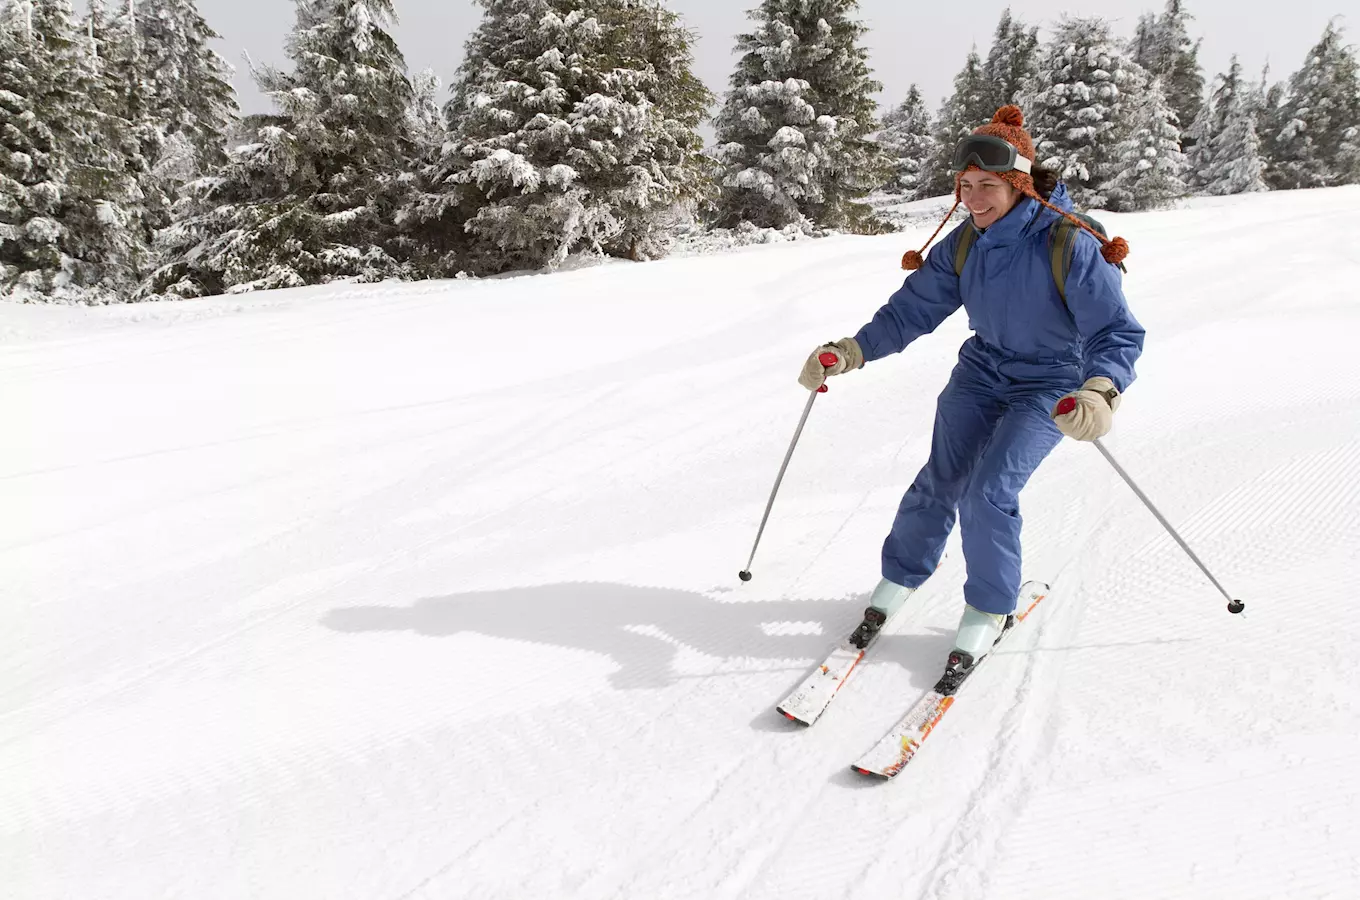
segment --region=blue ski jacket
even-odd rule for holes
[[[966,309],[975,342],[1004,374],[1011,363],[1024,377],[1074,389],[1088,378],[1102,375],[1110,378],[1121,393],[1135,380],[1135,363],[1142,351],[1145,331],[1132,315],[1123,294],[1121,271],[1101,257],[1099,240],[1083,232],[1077,241],[1066,283],[1066,304],[1058,291],[1052,272],[1047,231],[1061,217],[1034,199],[1026,196],[1005,216],[977,236],[960,276],[955,274],[955,254],[962,231],[973,228],[971,217],[931,250],[923,267],[908,276],[903,285],[855,336],[867,362],[901,351],[918,337],[930,333],[961,306]],[[1048,202],[1069,213],[1073,207],[1065,185],[1060,183]]]

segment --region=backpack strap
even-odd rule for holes
[[[1066,218],[1061,218],[1049,228],[1049,241],[1051,268],[1055,284],[1066,307],[1067,303],[1065,287],[1067,277],[1070,271],[1077,241],[1081,239],[1083,230]],[[1102,223],[1089,215],[1081,213],[1074,213],[1075,217],[1081,220],[1102,236],[1108,236],[1108,232]],[[1127,273],[1126,266],[1122,262],[1116,265],[1122,273]]]
[[[970,224],[966,223],[956,248],[954,262],[954,269],[957,276],[961,277],[968,255],[978,236],[978,231]]]
[[[1049,244],[1051,268],[1054,282],[1066,308],[1067,302],[1065,288],[1067,276],[1070,270],[1077,240],[1082,230],[1066,219],[1060,219],[1049,228]]]

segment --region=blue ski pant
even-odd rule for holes
[[[1059,399],[1080,385],[1080,366],[1066,363],[1034,363],[1000,357],[998,352],[975,338],[965,344],[954,372],[939,398],[929,459],[903,498],[882,552],[883,577],[907,587],[918,587],[935,571],[956,521],[960,524],[967,577],[964,589],[966,603],[984,612],[1012,614],[1021,582],[1021,525],[1019,494],[1035,470],[1063,438],[1049,415]]]

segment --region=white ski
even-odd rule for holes
[[[791,720],[807,725],[813,724],[827,708],[836,694],[873,645],[907,604],[905,601],[862,650],[849,642],[849,638],[843,639],[818,668],[811,673],[795,690],[776,707],[778,711]]]
[[[907,765],[954,702],[957,692],[985,661],[990,652],[961,678],[954,679],[952,685],[945,678],[912,706],[908,711],[873,748],[859,758],[851,767],[855,772],[891,779]],[[1014,623],[1003,631],[993,648],[1000,645],[1019,622],[1023,622],[1046,595],[1050,587],[1042,582],[1028,582],[1021,587]]]

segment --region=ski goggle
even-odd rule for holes
[[[971,135],[959,142],[955,149],[952,161],[953,170],[962,171],[972,164],[987,172],[1001,172],[1017,170],[1027,174],[1032,172],[1031,161],[1019,153],[1016,147],[1003,139],[989,135]]]

